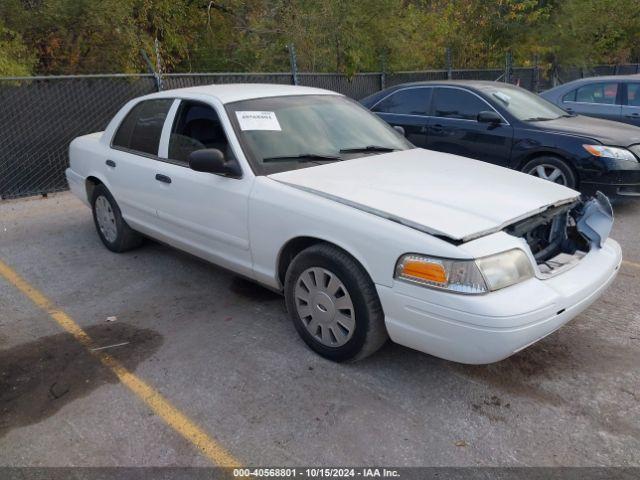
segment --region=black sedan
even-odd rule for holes
[[[521,88],[504,83],[477,81],[446,81],[442,82],[425,82],[397,85],[363,99],[361,103],[393,126],[402,127],[407,138],[416,146],[465,156],[515,169],[575,188],[590,196],[599,190],[611,197],[640,196],[640,128],[616,122],[570,114],[536,95]]]

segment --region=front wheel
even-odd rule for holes
[[[373,283],[364,269],[358,262],[345,252],[328,244],[317,244],[304,250],[293,259],[287,271],[285,281],[285,297],[288,311],[296,329],[301,337],[310,348],[322,356],[334,361],[351,361],[361,359],[373,353],[383,345],[388,338],[384,322],[384,314]]]
[[[93,191],[92,202],[92,208],[94,221],[98,235],[105,246],[110,250],[117,253],[124,252],[139,246],[143,242],[143,237],[137,232],[130,228],[123,218],[119,206],[109,191],[105,186],[100,184],[95,187]]]
[[[576,177],[571,167],[563,160],[553,156],[543,156],[534,159],[526,163],[522,170],[525,173],[533,175],[543,179],[575,189],[577,185]]]

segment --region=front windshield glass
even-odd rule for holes
[[[402,135],[357,103],[344,97],[335,95],[299,95],[253,99],[230,103],[226,108],[240,143],[256,174],[263,175],[370,155],[414,148]]]
[[[510,113],[519,120],[524,121],[543,121],[556,119],[565,116],[569,116],[566,112],[553,104],[535,94],[523,89],[514,87],[492,87],[486,93],[490,95],[497,103],[503,107]]]

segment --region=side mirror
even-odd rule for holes
[[[403,137],[406,136],[405,130],[402,126],[396,125],[392,127],[395,129],[393,130],[395,130],[403,136]]]
[[[210,173],[222,175],[237,176],[241,176],[241,171],[238,164],[233,161],[227,162],[224,157],[224,155],[219,149],[200,149],[192,152],[189,156],[189,167],[195,171]]]
[[[497,124],[502,123],[502,118],[499,114],[494,111],[480,111],[477,116],[477,122],[482,123]]]

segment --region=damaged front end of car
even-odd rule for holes
[[[526,241],[536,262],[541,276],[546,277],[551,277],[577,264],[592,248],[601,248],[608,237],[613,224],[613,210],[607,197],[599,191],[595,197],[585,201],[580,199],[568,204],[550,208],[536,215],[519,221],[505,228],[505,232]]]

